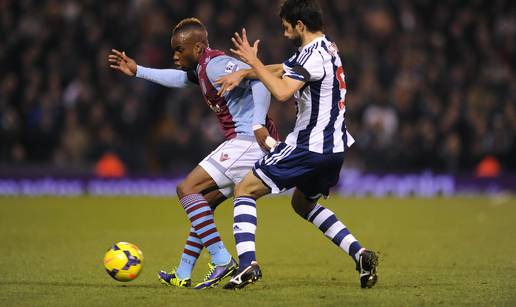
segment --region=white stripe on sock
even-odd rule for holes
[[[236,248],[238,256],[239,256],[246,252],[251,251],[255,251],[255,243],[252,241],[246,241],[236,244]]]
[[[349,235],[345,236],[340,245],[340,247],[348,253],[349,253],[349,250],[350,246],[352,243],[357,241],[353,235],[351,234],[347,234]]]
[[[334,214],[333,213],[333,212],[327,209],[325,209],[319,213],[316,217],[312,223],[318,227],[329,217]]]
[[[312,211],[308,214],[307,219],[307,220],[311,219],[311,218],[317,211],[318,210],[322,207],[320,206],[322,205],[316,204]]]
[[[237,222],[239,223],[234,223],[234,226],[238,227],[240,229],[234,229],[234,233],[250,233],[254,234],[256,232],[256,228],[257,226],[255,224],[246,222]]]
[[[234,207],[234,215],[235,217],[242,214],[246,214],[254,216],[258,215],[257,214],[256,208],[255,206],[245,205],[239,205]]]
[[[341,230],[345,228],[345,226],[339,221],[337,221],[332,225],[328,229],[324,234],[326,236],[330,238],[331,239],[333,239],[337,233]]]

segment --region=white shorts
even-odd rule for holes
[[[210,176],[217,184],[221,193],[227,197],[232,197],[235,184],[239,183],[252,168],[256,162],[266,154],[260,147],[253,136],[237,136],[237,137],[224,142],[220,145],[198,164],[210,175]]]

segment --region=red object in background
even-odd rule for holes
[[[117,178],[124,177],[126,174],[126,168],[124,164],[116,154],[112,153],[105,153],[97,163],[95,169],[95,173],[98,177]]]
[[[479,177],[485,178],[490,177],[496,177],[500,175],[501,171],[501,166],[499,162],[495,157],[491,156],[487,156],[477,165],[476,172],[476,176]]]

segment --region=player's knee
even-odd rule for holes
[[[305,208],[306,207],[302,205],[294,198],[292,198],[291,201],[291,205],[294,211],[300,216],[304,218],[306,217],[306,216],[310,211]]]
[[[246,188],[245,190],[245,187],[241,184],[243,183],[239,183],[235,186],[234,191],[234,195],[235,197],[239,197],[245,195]]]
[[[192,191],[192,187],[191,187],[184,181],[182,181],[182,182],[178,184],[176,188],[176,192],[179,198],[182,198],[187,195],[195,193],[193,192]]]
[[[234,195],[236,197],[245,196],[249,196],[254,198],[255,199],[257,198],[251,186],[242,181],[243,182],[241,182],[235,186]]]
[[[292,207],[297,214],[303,218],[306,218],[316,205],[317,201],[306,198],[303,194],[296,190],[292,197],[291,202]]]

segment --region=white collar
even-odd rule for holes
[[[299,52],[300,52],[305,49],[309,47],[317,42],[325,39],[327,37],[324,34],[323,35],[314,39],[310,42],[304,46],[298,48]]]

